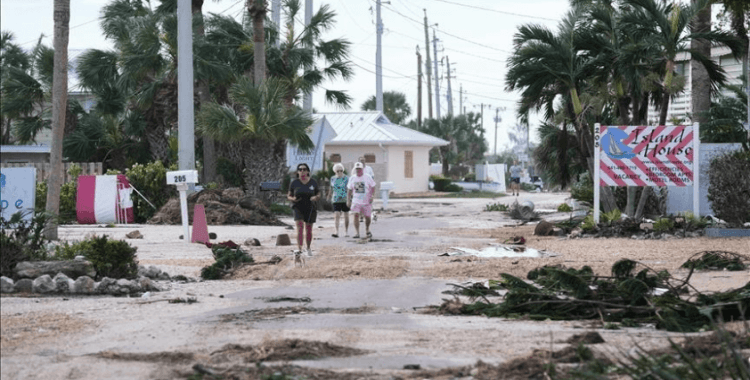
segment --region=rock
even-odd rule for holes
[[[74,260],[77,261],[84,261],[86,260],[85,256],[81,255],[76,255],[78,256],[75,256]]]
[[[541,220],[537,225],[534,231],[534,235],[541,236],[549,236],[552,232],[554,227],[555,227],[552,223],[545,221],[547,220]]]
[[[693,232],[688,232],[686,233],[686,237],[695,238],[702,236],[701,232],[697,231],[691,231]]]
[[[42,294],[54,292],[56,288],[55,284],[50,276],[46,274],[40,276],[33,280],[32,289],[32,293],[42,293]]]
[[[276,240],[276,246],[290,246],[291,244],[290,238],[288,234],[278,234]]]
[[[576,238],[580,237],[583,231],[582,230],[580,227],[575,227],[577,228],[572,229],[570,234],[569,237],[570,238]]]
[[[16,292],[23,293],[31,293],[33,289],[33,280],[29,279],[21,279],[15,283],[14,287]]]
[[[653,223],[651,223],[645,222],[647,223],[642,223],[638,226],[641,230],[649,232],[649,231],[653,231]]]
[[[163,281],[170,281],[171,279],[171,277],[166,272],[162,272],[158,277],[157,279]]]
[[[95,288],[96,284],[94,280],[87,276],[80,276],[74,281],[73,288],[73,292],[79,294],[91,294],[95,293]]]
[[[158,267],[154,266],[144,267],[146,266],[139,266],[138,271],[138,276],[143,276],[152,279],[157,279],[160,277],[159,276],[162,272]]]
[[[64,260],[62,261],[46,261],[22,262],[18,263],[14,269],[15,277],[22,278],[37,278],[43,275],[55,276],[58,273],[62,273],[71,278],[77,278],[83,275],[94,277],[96,273],[92,264],[87,261]]]
[[[115,286],[117,280],[106,277],[104,277],[100,282],[96,283],[95,288],[95,292],[98,293],[103,293],[101,294],[109,293],[109,289],[114,286]]]
[[[0,276],[0,292],[3,293],[12,293],[15,291],[14,282],[13,280],[9,278],[4,276]]]
[[[552,230],[551,234],[558,237],[565,236],[565,231],[562,229],[558,227],[554,227]]]
[[[74,281],[64,274],[63,273],[59,273],[52,279],[55,284],[55,292],[60,293],[70,293],[74,285]]]
[[[135,230],[126,234],[125,236],[130,239],[143,239],[143,235],[138,231],[140,230]]]
[[[155,284],[150,278],[146,277],[140,277],[137,281],[139,286],[142,291],[160,291],[161,289],[157,286]]]
[[[213,232],[210,232],[209,235],[209,239],[217,239],[217,234]]]
[[[247,238],[249,239],[245,240],[244,245],[251,246],[261,246],[261,244],[259,240],[255,238]]]
[[[115,289],[111,294],[127,294],[137,292],[141,290],[140,286],[135,282],[124,278],[122,279],[117,279]]]

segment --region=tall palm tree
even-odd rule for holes
[[[261,85],[266,77],[266,62],[264,21],[268,10],[266,0],[247,0],[246,4],[253,28],[253,42],[254,64],[254,73],[253,77],[256,84]]]
[[[4,88],[7,80],[9,80],[9,72],[12,70],[24,73],[30,68],[31,64],[29,55],[19,46],[13,42],[14,36],[12,32],[3,30],[0,34],[0,92]],[[11,94],[7,94],[3,92],[0,101],[0,144],[7,145],[11,143],[11,120],[18,116],[18,112],[9,112],[6,105],[8,98]],[[24,98],[18,98],[19,101]]]
[[[284,101],[288,89],[284,82],[277,78],[267,78],[261,86],[253,85],[252,80],[246,77],[239,77],[236,83],[229,90],[227,103],[210,103],[203,105],[195,124],[201,132],[221,142],[239,141],[243,168],[242,173],[247,195],[256,195],[261,181],[272,179],[280,179],[287,174],[285,153],[286,145],[277,143],[287,139],[304,150],[312,148],[313,144],[306,132],[313,121],[308,113],[297,107],[288,107]]]
[[[383,93],[383,112],[393,124],[400,124],[406,121],[406,120],[411,114],[411,109],[408,103],[407,103],[405,94],[394,91],[387,91]],[[362,110],[376,110],[376,100],[374,94],[364,102],[361,107]]]
[[[623,15],[622,21],[625,27],[629,29],[634,38],[648,43],[659,48],[660,54],[653,63],[658,68],[660,79],[656,84],[662,91],[658,106],[660,112],[659,125],[666,123],[669,100],[675,92],[672,81],[675,73],[677,55],[681,53],[689,53],[692,59],[705,68],[708,80],[713,91],[726,82],[726,76],[724,70],[708,56],[697,50],[691,49],[689,42],[694,39],[707,42],[716,46],[725,46],[729,48],[734,56],[739,58],[742,48],[740,41],[730,33],[721,31],[690,31],[689,27],[692,20],[709,4],[710,0],[700,0],[688,5],[663,3],[657,0],[623,0],[630,7]]]
[[[63,184],[62,143],[65,126],[68,90],[67,85],[67,54],[69,38],[70,4],[70,0],[54,0],[54,68],[52,92],[52,140],[50,148],[50,157],[51,171],[47,182],[48,188],[46,203],[46,213],[53,215],[59,215],[61,185]],[[56,218],[50,218],[45,228],[44,235],[48,240],[58,240],[58,223]]]

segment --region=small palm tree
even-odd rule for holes
[[[258,86],[253,85],[252,80],[241,76],[229,90],[227,103],[208,103],[203,106],[196,121],[196,126],[200,132],[222,142],[239,142],[243,168],[243,177],[248,195],[256,195],[261,181],[272,180],[281,180],[286,174],[286,140],[305,150],[313,147],[313,143],[307,134],[307,130],[313,121],[309,114],[297,107],[287,107],[285,99],[288,89],[283,80],[271,77],[266,79],[262,85]]]
[[[400,124],[406,121],[406,120],[411,114],[411,108],[406,100],[406,96],[402,93],[393,91],[387,91],[383,93],[383,112],[390,121],[395,124]],[[364,102],[361,107],[362,110],[376,110],[376,100],[374,94]]]

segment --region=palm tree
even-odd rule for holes
[[[2,31],[0,34],[0,91],[4,88],[7,80],[9,80],[9,72],[13,71],[16,72],[24,73],[30,68],[31,64],[30,58],[21,47],[14,43],[13,44],[14,36],[10,31]],[[8,101],[11,94],[2,92],[2,98],[0,98],[0,144],[6,145],[11,143],[11,120],[18,116],[18,112],[12,112],[6,110]],[[25,98],[19,97],[15,100],[22,100]]]
[[[393,124],[402,124],[411,114],[411,109],[406,100],[406,96],[402,93],[394,91],[387,91],[383,93],[383,112]],[[376,100],[374,94],[364,102],[361,107],[362,110],[376,110]]]
[[[247,0],[246,6],[252,22],[253,28],[254,75],[254,82],[260,86],[266,77],[266,64],[264,20],[267,13],[267,4],[265,0]]]
[[[281,79],[270,77],[261,86],[254,86],[251,79],[239,76],[236,83],[229,90],[227,103],[210,103],[203,105],[195,124],[200,132],[222,142],[239,141],[243,168],[242,175],[248,195],[256,195],[260,184],[263,180],[280,179],[287,174],[285,153],[287,140],[303,149],[309,149],[314,146],[306,131],[313,121],[309,114],[297,107],[287,107],[285,99],[288,89]]]
[[[474,146],[479,143],[471,136],[476,134],[479,126],[477,114],[472,114],[471,118],[466,115],[448,115],[440,119],[428,119],[424,122],[420,131],[433,136],[446,140],[449,144],[437,148],[439,157],[442,164],[442,172],[444,176],[449,176],[449,165],[452,163],[457,163],[460,156],[459,151],[463,152],[470,146]],[[480,145],[477,150],[484,148],[483,155],[486,150],[486,145]]]
[[[729,48],[734,56],[739,58],[742,48],[740,41],[729,33],[721,31],[688,31],[691,21],[709,4],[710,0],[699,0],[690,5],[672,4],[663,3],[657,0],[623,0],[630,7],[623,15],[622,21],[625,28],[629,29],[633,37],[659,48],[660,54],[653,63],[658,69],[660,76],[659,82],[655,83],[661,91],[658,107],[660,111],[659,125],[666,124],[669,99],[676,92],[672,82],[675,72],[677,54],[690,53],[692,60],[697,62],[706,69],[708,80],[713,91],[726,82],[726,76],[724,70],[708,56],[699,51],[688,47],[691,40],[701,40],[716,46],[725,46]]]
[[[67,103],[67,55],[69,36],[70,6],[70,0],[54,0],[54,68],[52,92],[52,140],[50,148],[50,157],[51,171],[48,180],[48,189],[46,203],[46,212],[51,215],[58,215],[60,203],[60,193],[64,175],[62,161],[62,143],[65,126]],[[44,235],[48,240],[58,240],[58,226],[56,218],[50,218],[45,228]]]

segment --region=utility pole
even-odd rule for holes
[[[494,155],[497,156],[497,141],[498,133],[497,135],[498,124],[501,120],[500,116],[499,115],[500,107],[496,108],[496,115],[494,119],[495,123],[495,138],[494,151]]]
[[[446,61],[447,65],[447,87],[448,85],[447,92],[448,114],[452,116],[453,114],[453,104],[452,97],[451,80],[450,82],[451,77],[451,73],[450,62],[448,56],[445,56]]]
[[[376,58],[376,110],[383,112],[383,102],[382,79],[382,48],[381,43],[383,28],[381,17],[381,0],[376,0],[376,33],[377,37]]]
[[[433,41],[434,58],[435,80],[435,99],[436,117],[440,120],[440,104],[439,81],[437,51],[437,41],[435,29],[433,27],[433,38],[432,43]]]
[[[305,26],[309,25],[311,21],[313,11],[313,7],[312,0],[305,0]],[[303,98],[303,110],[304,110],[311,114],[312,112],[312,92],[305,92]]]
[[[463,95],[462,84],[460,84],[459,97],[460,95],[459,102],[459,110],[460,114],[465,114],[465,110],[463,106]]]
[[[431,60],[430,56],[429,43],[428,22],[426,14],[426,9],[423,9],[425,14],[424,21],[425,38],[426,48],[425,64],[426,68],[426,78],[428,97],[427,95],[428,103],[428,118],[431,119],[433,118],[432,109],[432,102],[431,79]]]
[[[194,104],[193,51],[192,16],[190,4],[184,1],[177,1],[178,39],[178,63],[177,67],[178,89],[178,170],[195,170],[195,144],[194,121]]]
[[[421,129],[422,113],[422,82],[421,59],[421,55],[419,51],[419,45],[416,46],[416,51],[418,67],[418,85],[417,108],[417,129]]]

